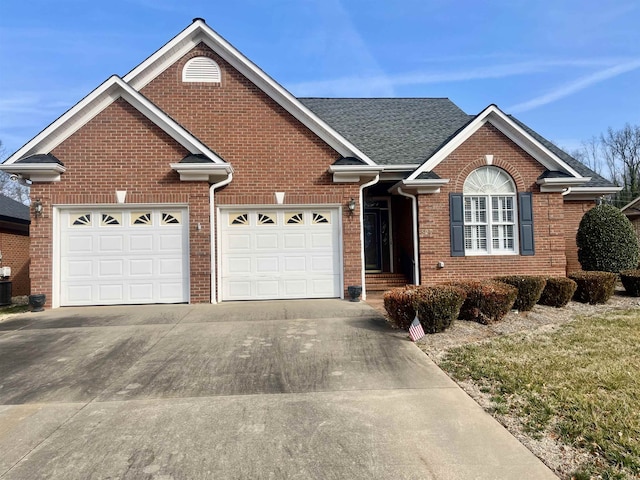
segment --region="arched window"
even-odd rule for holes
[[[221,81],[221,70],[217,63],[211,58],[203,56],[191,58],[184,66],[182,73],[182,82],[189,82],[220,83]]]
[[[512,178],[502,169],[492,166],[485,166],[472,171],[465,181],[463,188],[464,210],[464,244],[465,254],[518,254],[516,187]]]

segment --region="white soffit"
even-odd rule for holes
[[[307,108],[290,93],[206,24],[202,19],[195,19],[193,23],[134,69],[122,78],[135,89],[140,90],[170,66],[200,43],[204,43],[213,51],[226,61],[303,124],[340,154],[345,157],[353,156],[359,158],[369,165],[376,165],[370,158]]]
[[[427,161],[415,170],[413,174],[409,176],[407,180],[414,180],[422,173],[431,171],[456,149],[484,125],[490,123],[521,148],[528,153],[549,170],[558,170],[563,171],[577,178],[582,178],[582,176],[518,125],[506,115],[495,105],[491,105],[478,115],[452,139],[438,151]]]
[[[192,154],[202,154],[216,163],[226,163],[190,133],[176,122],[169,117],[141,94],[132,88],[117,76],[113,75],[102,84],[46,128],[10,157],[4,164],[11,164],[20,159],[39,153],[46,154],[50,152],[115,101],[120,98],[124,99],[151,121]]]

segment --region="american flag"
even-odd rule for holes
[[[409,328],[409,335],[411,340],[415,342],[425,336],[425,333],[421,324],[416,315],[413,321]]]

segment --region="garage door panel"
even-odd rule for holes
[[[60,305],[95,305],[187,302],[189,298],[189,270],[188,225],[181,220],[188,218],[186,209],[172,208],[170,212],[161,207],[131,210],[124,208],[117,211],[112,207],[105,211],[95,205],[80,212],[79,206],[72,211],[61,210],[59,226],[60,250]]]
[[[248,209],[241,212],[237,207],[232,211],[222,210],[220,215],[221,277],[222,300],[341,297],[340,231],[338,210],[324,207],[320,209],[293,207],[286,207],[279,209]]]
[[[140,234],[130,234],[129,239],[129,248],[131,252],[143,253],[146,252],[153,252],[153,235],[147,234],[144,235]]]
[[[131,259],[129,262],[129,274],[132,276],[148,276],[153,275],[153,258],[145,258],[141,259]]]
[[[277,256],[272,256],[270,257],[257,257],[256,262],[255,269],[256,273],[260,274],[279,273],[279,260]]]
[[[95,253],[99,255],[102,253],[123,252],[124,246],[124,239],[122,235],[99,235],[98,240],[99,249]]]
[[[124,273],[124,260],[119,260],[114,259],[110,260],[98,260],[98,272],[101,277],[112,276],[122,276]]]
[[[255,238],[256,242],[255,246],[257,250],[264,249],[273,249],[278,248],[278,236],[275,232],[270,234],[256,234]]]
[[[67,248],[62,253],[74,254],[79,253],[87,253],[93,251],[93,238],[90,234],[85,236],[75,236],[68,239]]]

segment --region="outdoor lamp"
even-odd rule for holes
[[[352,216],[354,212],[356,207],[356,203],[354,199],[352,197],[348,203],[348,208],[350,212],[350,213]]]

